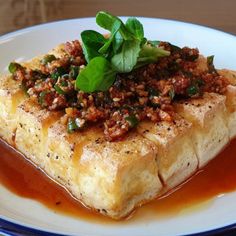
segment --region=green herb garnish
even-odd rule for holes
[[[101,11],[96,16],[96,21],[98,25],[110,32],[109,38],[105,38],[102,34],[92,30],[86,30],[81,33],[83,51],[88,65],[82,70],[80,72],[76,79],[76,88],[85,92],[104,91],[108,90],[110,86],[114,83],[117,73],[127,73],[132,71],[132,70],[150,63],[155,62],[161,57],[170,55],[170,52],[158,47],[154,42],[148,41],[144,36],[144,32],[142,24],[135,18],[129,18],[125,24],[117,17],[112,15],[109,13]]]
[[[92,58],[102,55],[99,53],[99,49],[105,44],[106,40],[103,35],[95,31],[91,30],[86,30],[81,33],[81,37],[83,44],[82,43],[83,52],[85,56],[86,61],[89,63],[89,62]]]
[[[103,57],[94,57],[90,62],[80,73],[76,81],[76,87],[78,87],[85,92],[92,92],[96,90],[103,91],[107,90],[113,83],[115,79],[115,73],[111,66],[111,64]]]
[[[127,40],[123,42],[121,51],[113,56],[111,60],[112,65],[115,71],[117,72],[124,73],[131,72],[134,67],[137,63],[138,56],[140,52],[140,41],[135,39],[136,40]]]

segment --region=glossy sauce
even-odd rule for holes
[[[203,169],[201,170],[193,177],[174,192],[160,199],[155,200],[137,210],[135,214],[133,214],[132,221],[146,215],[158,217],[173,216],[182,212],[187,209],[195,209],[199,210],[198,206],[222,194],[236,190],[236,138],[225,150],[212,161]],[[113,221],[84,207],[77,201],[63,188],[47,177],[42,171],[38,169],[18,153],[0,141],[0,183],[13,192],[20,196],[37,200],[56,212],[65,214],[84,219],[108,223]]]

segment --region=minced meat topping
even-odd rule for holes
[[[86,65],[81,45],[78,40],[65,43],[65,50],[67,53],[63,58],[57,58],[53,55],[46,55],[41,61],[41,66],[40,70],[32,70],[24,67],[16,63],[11,63],[9,67],[14,79],[21,82],[21,88],[33,99],[37,100],[42,107],[51,110],[62,110],[66,112],[61,122],[67,124],[69,133],[83,129],[94,123],[102,123],[104,127],[104,134],[107,140],[112,141],[122,138],[130,130],[136,126],[141,120],[150,120],[155,123],[161,121],[172,121],[174,112],[173,102],[179,99],[187,99],[193,97],[201,97],[204,92],[215,92],[220,94],[224,94],[228,84],[227,80],[218,74],[214,67],[211,56],[208,59],[208,70],[204,71],[200,71],[197,66],[197,61],[199,57],[199,53],[197,49],[193,49],[186,47],[182,49],[165,42],[161,42],[158,46],[170,52],[170,55],[159,59],[158,61],[133,70],[128,73],[118,73],[112,86],[106,91],[100,91],[88,93],[75,88],[76,78]]]

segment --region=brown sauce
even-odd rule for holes
[[[187,182],[174,192],[160,199],[155,200],[137,210],[133,216],[132,220],[143,218],[147,216],[154,216],[158,217],[173,216],[182,212],[187,209],[198,209],[206,203],[209,204],[212,199],[222,194],[236,190],[236,138],[225,149],[225,150]],[[112,221],[84,207],[77,201],[63,188],[50,179],[40,170],[33,165],[19,154],[2,142],[0,142],[0,183],[13,192],[20,196],[37,200],[56,212],[61,213],[88,220],[93,220],[101,222],[112,222]]]

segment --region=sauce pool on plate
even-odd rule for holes
[[[49,208],[56,212],[88,220],[103,222],[111,222],[113,221],[86,208],[72,197],[64,188],[57,184],[45,175],[41,170],[37,168],[20,154],[1,141],[0,144],[0,183],[8,189],[19,196],[36,200],[47,206]],[[186,183],[181,186],[174,192],[164,197],[155,200],[145,206],[141,207],[140,212],[151,213],[152,216],[163,217],[180,213],[182,211],[212,199],[222,194],[236,190],[236,139],[234,139],[220,154],[205,167],[201,170]],[[140,214],[132,214],[134,220],[136,215]]]

